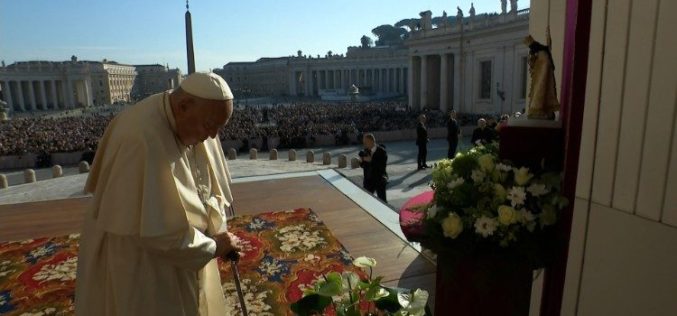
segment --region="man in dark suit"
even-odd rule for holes
[[[377,195],[382,201],[387,202],[386,195],[386,186],[388,179],[388,175],[386,171],[386,166],[388,157],[385,148],[381,145],[377,145],[375,139],[374,135],[370,133],[366,133],[363,137],[364,150],[359,153],[361,161],[361,167],[363,168],[364,176],[363,185],[364,189],[373,194],[375,191]]]
[[[449,114],[449,118],[447,122],[447,138],[449,145],[447,158],[453,159],[456,153],[457,148],[460,134],[461,132],[460,127],[456,119],[456,113],[453,109]]]
[[[418,117],[417,132],[416,145],[418,146],[417,169],[420,170],[431,167],[426,164],[427,156],[427,144],[429,140],[428,137],[427,129],[425,125],[426,119],[426,115],[422,114]]]
[[[478,120],[478,126],[473,132],[471,141],[473,145],[477,146],[487,144],[491,142],[496,139],[496,135],[495,130],[488,127],[485,119],[482,118]]]

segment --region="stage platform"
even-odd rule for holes
[[[430,304],[434,303],[435,275],[435,266],[429,259],[420,254],[420,248],[407,242],[399,229],[397,213],[333,170],[321,170],[317,171],[249,177],[234,179],[233,192],[237,214],[255,214],[267,211],[301,208],[311,208],[329,228],[353,257],[368,256],[375,258],[378,262],[373,275],[381,275],[386,285],[410,288],[423,288],[431,293]],[[0,205],[0,241],[21,240],[28,238],[63,235],[78,232],[81,228],[83,212],[90,200],[89,197],[16,204]]]

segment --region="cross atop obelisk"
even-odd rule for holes
[[[191,15],[189,9],[189,5],[188,0],[186,0],[186,8],[187,10],[185,14],[186,34],[187,59],[188,69],[188,74],[195,73],[195,65],[193,45]]]

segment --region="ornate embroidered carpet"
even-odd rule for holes
[[[288,306],[300,298],[304,288],[327,272],[334,271],[354,271],[364,276],[363,272],[352,265],[352,258],[330,231],[310,209],[297,209],[292,211],[272,212],[251,216],[241,216],[229,220],[229,230],[240,237],[245,252],[238,265],[245,298],[250,314],[263,315],[293,315]],[[73,305],[78,246],[78,234],[66,236],[0,243],[0,315],[70,315],[74,313]],[[220,262],[221,277],[228,305],[240,316],[239,304],[229,262]]]

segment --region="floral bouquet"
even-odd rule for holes
[[[298,315],[304,316],[309,315],[327,315],[350,316],[373,315],[416,316],[432,315],[427,308],[428,292],[420,289],[413,291],[402,289],[384,287],[381,283],[382,277],[372,278],[373,267],[377,264],[375,259],[366,257],[360,257],[352,261],[354,265],[364,269],[369,268],[369,279],[361,279],[359,275],[353,272],[331,272],[323,276],[306,289],[302,298],[291,305],[292,311]]]
[[[427,212],[424,237],[418,240],[424,246],[439,254],[446,253],[452,258],[460,258],[464,256],[480,256],[487,254],[503,259],[515,259],[522,263],[526,262],[532,269],[544,266],[552,255],[555,239],[551,228],[557,221],[561,211],[569,202],[560,194],[560,174],[513,165],[508,161],[502,161],[498,156],[498,143],[493,143],[473,148],[464,153],[459,153],[452,160],[447,159],[440,161],[432,172],[433,201],[422,210]]]

